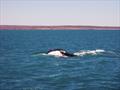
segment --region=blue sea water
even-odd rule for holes
[[[89,30],[83,31],[85,30],[56,30],[58,31],[50,30],[41,31],[33,30],[27,30],[29,31],[21,30],[12,30],[8,31],[2,30],[0,32],[0,90],[120,90],[120,30],[117,31],[111,30],[98,31],[94,30]],[[35,53],[44,52],[46,52],[51,49],[57,49],[55,48],[59,48],[67,50],[69,52],[77,52],[82,50],[82,52],[100,50],[98,49],[106,51],[103,53],[92,55],[93,54],[87,55],[85,55],[77,57],[71,57],[65,58],[41,55],[35,55]]]

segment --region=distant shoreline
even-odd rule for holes
[[[120,26],[82,26],[76,25],[78,26],[72,25],[67,25],[53,26],[34,26],[20,25],[0,25],[0,30],[120,30]]]

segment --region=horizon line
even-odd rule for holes
[[[8,24],[2,24],[4,25],[0,25],[1,26],[74,26],[72,27],[77,26],[81,26],[94,27],[120,27],[120,26],[113,26],[101,25],[73,25],[69,24],[63,25],[14,25],[16,24],[12,25]]]

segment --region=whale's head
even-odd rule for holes
[[[60,49],[54,49],[56,50],[51,50],[46,54],[55,56],[60,57],[71,57],[76,56],[74,54],[64,51],[66,50]]]
[[[63,55],[67,52],[66,51],[61,49],[54,49],[56,50],[51,50],[46,54],[56,56],[58,57],[62,57],[66,55]]]

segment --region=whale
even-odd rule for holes
[[[91,50],[82,50],[75,52],[72,53],[67,51],[63,49],[52,49],[42,52],[37,52],[32,55],[35,56],[41,56],[39,55],[48,56],[61,57],[77,57],[89,55],[95,55],[93,56],[97,55],[101,55],[105,53],[106,51],[101,49]]]
[[[46,53],[49,55],[59,57],[72,57],[77,56],[72,53],[70,53],[62,49],[52,49],[54,50],[50,50]]]

